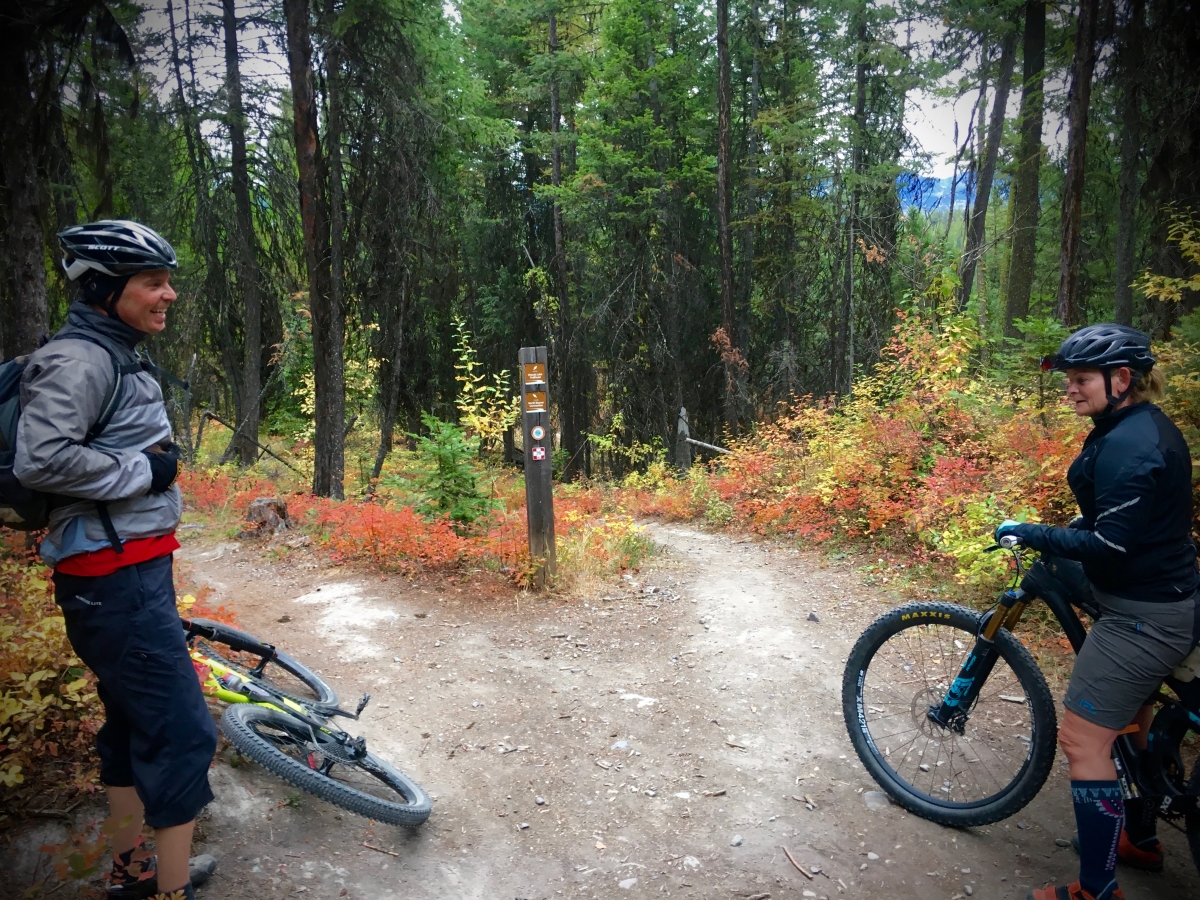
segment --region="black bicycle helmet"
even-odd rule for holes
[[[1064,341],[1055,355],[1043,358],[1041,367],[1044,371],[1055,370],[1063,371],[1070,368],[1108,370],[1125,366],[1139,373],[1148,372],[1156,363],[1150,349],[1150,339],[1148,335],[1129,326],[1110,323],[1104,323],[1084,327],[1074,332]]]
[[[1102,372],[1108,405],[1102,416],[1110,412],[1126,398],[1156,363],[1151,351],[1149,336],[1133,327],[1112,323],[1103,323],[1084,327],[1074,332],[1062,343],[1057,354],[1042,359],[1041,370],[1097,369]],[[1127,366],[1135,374],[1128,387],[1117,396],[1112,393],[1111,370]]]
[[[68,279],[79,283],[85,302],[95,305],[114,305],[129,278],[140,272],[178,268],[176,253],[168,241],[150,227],[128,220],[103,220],[67,228],[57,235],[64,254],[62,263]]]

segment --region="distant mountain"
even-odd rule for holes
[[[901,203],[904,208],[915,206],[926,213],[947,211],[949,207],[952,181],[952,177],[932,178],[907,173],[900,176],[897,181]],[[956,205],[961,204],[964,192],[963,174],[958,177],[960,182],[956,197]]]

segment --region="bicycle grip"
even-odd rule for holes
[[[226,645],[232,650],[248,652],[268,660],[276,659],[276,649],[273,645],[260,641],[252,636],[214,621],[202,619],[182,619],[183,628],[188,634],[197,636]]]

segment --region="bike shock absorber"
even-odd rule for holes
[[[1024,606],[1024,591],[1016,587],[1005,592],[998,606],[984,615],[975,645],[962,666],[959,673],[938,706],[931,707],[928,713],[929,719],[936,724],[962,734],[972,708],[984,683],[991,672],[1000,654],[994,643],[996,634],[1003,625],[1019,615],[1019,608]]]

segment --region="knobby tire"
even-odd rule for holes
[[[1200,800],[1194,800],[1185,820],[1185,828],[1192,857],[1196,868],[1200,871]],[[1187,794],[1193,798],[1200,798],[1200,757],[1193,764],[1193,769],[1186,787]]]
[[[861,761],[878,784],[901,806],[919,816],[941,824],[961,827],[991,824],[1010,817],[1027,805],[1044,785],[1053,764],[1057,733],[1057,719],[1053,699],[1038,665],[1022,644],[1003,628],[996,634],[996,647],[1025,692],[1032,732],[1024,764],[1009,782],[993,794],[970,802],[954,802],[933,796],[901,778],[871,736],[862,692],[872,660],[890,639],[910,628],[938,626],[960,630],[963,647],[973,647],[980,625],[981,615],[964,607],[947,603],[912,603],[893,610],[873,622],[860,637],[849,656],[843,679],[843,713],[851,741]],[[920,712],[917,700],[913,699],[914,721]]]
[[[346,810],[373,820],[401,826],[419,826],[431,813],[431,800],[422,788],[393,766],[369,753],[356,763],[340,762],[334,765],[359,769],[372,776],[385,792],[396,795],[399,802],[378,797],[343,783],[305,764],[259,733],[255,726],[300,734],[308,728],[286,713],[253,704],[236,704],[227,708],[221,720],[222,731],[240,752],[299,789]],[[336,755],[332,744],[328,744],[330,755]]]

